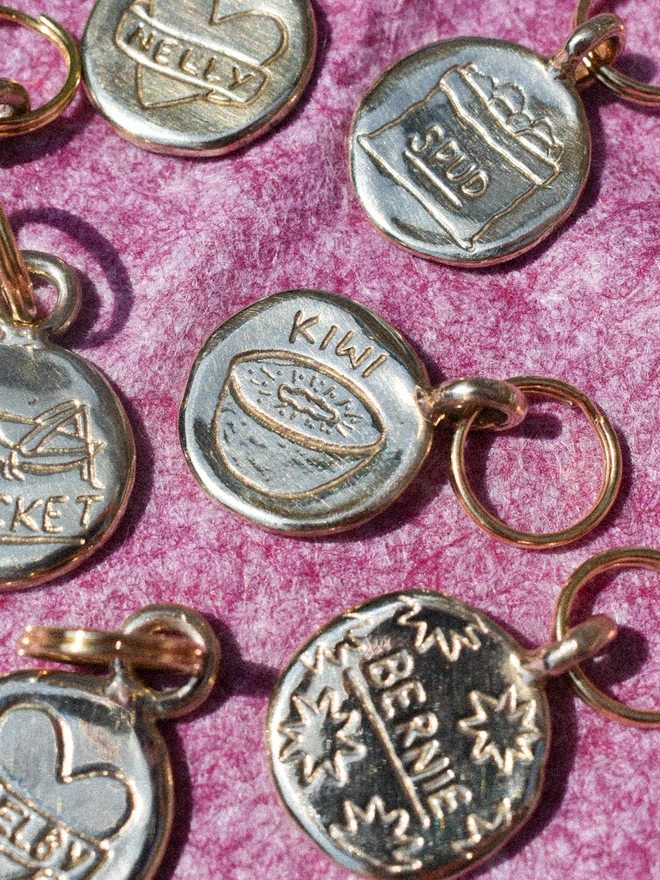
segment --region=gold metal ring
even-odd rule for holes
[[[624,75],[606,64],[590,64],[589,57],[583,62],[596,78],[621,97],[632,102],[649,105],[655,105],[660,103],[660,86],[644,83]],[[574,28],[584,23],[588,17],[588,11],[594,0],[579,0],[573,19]]]
[[[19,639],[19,655],[48,660],[86,665],[107,665],[119,660],[123,663],[139,668],[171,671],[198,675],[203,671],[206,653],[204,648],[191,640],[156,632],[128,634],[121,631],[108,631],[58,628],[42,626],[26,626]]]
[[[614,502],[620,485],[622,473],[622,459],[618,440],[610,423],[591,400],[578,389],[557,379],[531,376],[508,379],[508,383],[514,385],[526,394],[535,394],[549,397],[569,406],[578,405],[589,421],[599,442],[603,457],[603,475],[598,496],[590,511],[576,523],[559,531],[544,533],[526,532],[512,528],[488,512],[477,499],[469,484],[465,470],[464,453],[467,436],[477,416],[474,412],[457,423],[454,430],[450,455],[450,480],[455,493],[463,508],[474,521],[492,535],[506,542],[531,549],[545,549],[564,545],[580,538],[593,529],[605,516]]]
[[[491,379],[465,377],[444,382],[435,387],[418,391],[418,402],[426,418],[434,424],[438,424],[441,420],[464,417],[466,412],[478,411],[473,427],[481,429],[488,428],[496,430],[504,430],[517,426],[524,418],[527,411],[527,402],[523,393],[517,388],[509,383]]]
[[[41,15],[36,19],[11,8],[0,6],[0,19],[8,20],[40,33],[56,46],[64,58],[67,66],[67,76],[62,88],[50,101],[35,110],[4,119],[0,119],[0,138],[13,136],[33,131],[49,123],[62,113],[70,103],[73,98],[81,78],[81,58],[77,44],[65,29],[45,15]]]
[[[594,556],[581,565],[570,577],[560,593],[555,612],[554,627],[557,638],[562,638],[569,629],[569,618],[573,602],[579,590],[587,583],[599,575],[609,570],[627,567],[645,568],[660,572],[660,551],[648,548],[634,547],[613,549]],[[632,707],[610,696],[596,686],[578,665],[568,671],[573,686],[579,697],[597,711],[607,717],[629,725],[645,728],[660,727],[660,710],[645,710]]]
[[[33,324],[36,318],[37,310],[31,281],[9,221],[0,204],[0,312],[13,323],[24,324]]]
[[[176,717],[191,711],[206,699],[214,686],[220,664],[220,646],[212,629],[204,617],[187,607],[173,604],[163,604],[145,607],[133,615],[120,627],[123,635],[148,634],[166,634],[177,633],[203,650],[204,663],[202,668],[192,673],[191,677],[179,687],[163,690],[148,687],[140,680],[140,687],[153,712],[160,717]],[[130,669],[131,664],[127,661],[126,666]]]

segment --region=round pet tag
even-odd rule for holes
[[[462,38],[434,44],[402,59],[385,72],[364,98],[355,115],[351,137],[351,170],[356,193],[374,224],[397,243],[421,255],[450,264],[484,266],[514,257],[536,244],[572,211],[585,183],[590,163],[590,133],[575,83],[575,72],[584,56],[606,45],[613,59],[624,39],[623,25],[615,15],[600,15],[580,27],[557,55],[547,59],[517,44],[485,38]]]
[[[349,528],[373,516],[390,504],[415,477],[430,447],[434,427],[443,420],[455,423],[450,463],[452,486],[465,510],[482,527],[502,540],[532,548],[554,547],[573,541],[590,531],[610,510],[621,480],[621,455],[617,439],[609,422],[585,394],[558,379],[522,376],[503,382],[486,378],[453,379],[431,388],[424,366],[403,337],[380,317],[351,299],[314,290],[296,290],[276,294],[249,306],[222,324],[203,346],[193,366],[180,413],[179,429],[183,450],[196,479],[217,500],[236,513],[269,528],[294,533],[320,533]],[[471,490],[464,466],[465,442],[471,427],[503,430],[519,424],[527,414],[527,393],[542,395],[581,409],[598,438],[604,462],[601,486],[594,506],[577,523],[555,532],[531,533],[510,528],[484,509]]]
[[[180,433],[184,452],[195,477],[212,496],[237,513],[270,528],[294,532],[325,531],[348,526],[376,514],[406,487],[425,459],[432,437],[432,427],[417,404],[416,390],[429,384],[424,367],[405,340],[387,323],[365,307],[337,295],[311,290],[278,293],[250,306],[224,323],[204,345],[194,364],[181,410]]]
[[[316,36],[313,12],[307,0],[188,0],[97,0],[88,22],[82,44],[84,80],[94,104],[119,133],[140,147],[159,152],[178,154],[218,155],[240,147],[270,128],[294,106],[309,79],[314,61]]]
[[[150,880],[162,857],[172,823],[173,785],[166,747],[156,727],[156,720],[190,711],[205,699],[214,683],[218,662],[218,645],[204,618],[180,606],[153,606],[135,614],[117,633],[75,630],[26,629],[21,639],[21,653],[69,662],[109,663],[113,672],[107,677],[39,670],[16,672],[0,678],[0,876],[5,880],[24,878],[65,880]],[[127,664],[188,673],[190,679],[175,691],[156,692],[142,683]],[[79,657],[79,645],[111,642],[117,647],[111,659],[91,650]],[[188,653],[189,666],[162,661],[158,653],[171,647],[177,654]],[[43,650],[43,643],[58,643],[62,651]],[[158,634],[160,630],[179,632],[180,636]]]
[[[105,379],[87,361],[53,343],[49,337],[65,331],[79,308],[80,289],[74,273],[61,261],[49,255],[26,251],[22,253],[29,271],[47,278],[57,289],[58,303],[46,319],[22,322],[0,310],[0,589],[32,586],[67,571],[80,562],[111,534],[124,510],[133,485],[135,461],[134,441],[123,407]]]
[[[268,749],[277,788],[291,814],[320,847],[349,870],[379,877],[426,875],[443,878],[459,873],[501,846],[526,820],[540,797],[550,738],[550,718],[543,680],[601,649],[616,634],[616,626],[605,616],[594,617],[566,635],[562,643],[550,644],[535,654],[530,654],[485,614],[449,596],[425,591],[407,591],[374,599],[331,621],[297,653],[281,676],[271,700],[267,724]]]

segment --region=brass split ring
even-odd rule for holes
[[[622,98],[635,103],[654,105],[660,103],[660,86],[641,82],[625,75],[597,58],[594,60],[598,63],[591,63],[591,59],[588,55],[582,62],[592,75]],[[583,25],[588,19],[588,12],[594,0],[579,0],[573,19],[574,28]]]
[[[29,103],[26,112],[16,112],[4,118],[0,118],[0,138],[8,137],[31,132],[49,123],[62,113],[73,99],[81,77],[81,59],[78,47],[69,33],[57,23],[45,15],[40,15],[37,20],[21,12],[4,6],[0,6],[0,18],[26,27],[43,35],[58,48],[67,65],[67,75],[64,83],[59,92],[48,102],[35,110],[29,110]],[[5,87],[10,98],[22,87],[9,81],[11,85]],[[18,86],[13,90],[11,86]]]
[[[598,496],[590,511],[576,523],[564,529],[546,533],[525,532],[511,527],[487,511],[476,497],[469,483],[465,468],[464,453],[467,436],[478,415],[478,411],[469,413],[455,425],[450,455],[450,480],[457,498],[468,515],[480,526],[494,536],[509,543],[529,549],[543,549],[561,546],[581,538],[597,525],[605,516],[613,505],[620,485],[622,473],[622,460],[618,439],[610,423],[591,400],[578,389],[557,379],[531,376],[508,379],[508,384],[515,386],[525,394],[535,394],[549,397],[570,406],[577,405],[588,419],[596,435],[603,455],[603,475]]]
[[[563,587],[558,600],[555,612],[554,627],[557,638],[561,639],[568,632],[570,613],[576,595],[586,584],[597,576],[609,570],[627,567],[645,568],[660,572],[660,552],[650,548],[634,547],[608,550],[589,559],[574,572]],[[580,698],[597,711],[609,718],[634,726],[646,728],[660,727],[660,710],[647,710],[634,708],[608,695],[594,684],[578,665],[567,671],[576,692]]]
[[[128,675],[135,677],[133,670],[139,668],[187,674],[189,678],[180,686],[171,689],[157,690],[139,682],[139,692],[153,713],[161,717],[174,717],[191,710],[206,698],[214,685],[219,666],[220,650],[215,634],[204,617],[184,606],[164,604],[149,606],[135,613],[116,631],[109,631],[31,626],[25,627],[19,639],[18,651],[21,656],[85,665],[118,666]]]

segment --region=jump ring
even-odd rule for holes
[[[29,273],[43,277],[56,288],[57,300],[55,306],[46,317],[33,323],[42,332],[49,332],[55,334],[63,334],[75,319],[80,309],[81,299],[80,283],[76,274],[64,261],[52,255],[36,251],[25,250],[22,254],[27,269]]]
[[[649,105],[655,105],[660,103],[660,86],[644,83],[623,74],[606,64],[600,65],[589,65],[589,59],[585,59],[585,66],[589,67],[594,76],[605,85],[621,97],[632,102]],[[588,20],[588,11],[594,0],[580,0],[574,14],[573,23],[576,28]]]
[[[447,381],[432,389],[419,392],[418,401],[425,415],[434,425],[444,418],[463,417],[466,412],[478,411],[473,426],[480,429],[489,428],[496,430],[504,430],[517,426],[524,418],[527,411],[527,402],[523,393],[517,388],[509,383],[485,378],[472,378],[468,377]]]
[[[203,670],[205,651],[195,642],[159,633],[140,633],[130,634],[114,631],[71,629],[42,626],[26,626],[19,639],[19,654],[48,660],[85,665],[110,665],[116,660],[143,669],[166,670],[183,673],[198,674]]]
[[[585,562],[572,574],[562,589],[555,609],[554,628],[557,638],[562,638],[569,628],[569,621],[572,604],[579,590],[595,577],[609,570],[627,567],[645,568],[660,572],[660,552],[649,548],[634,547],[613,549],[596,555]],[[576,666],[567,672],[578,696],[594,709],[607,717],[629,725],[646,728],[660,727],[660,710],[647,710],[634,708],[608,695],[594,684],[580,667]]]
[[[149,606],[137,612],[126,621],[121,628],[122,634],[146,633],[178,633],[198,645],[204,652],[204,666],[202,670],[194,674],[180,687],[163,691],[150,688],[140,681],[142,692],[147,696],[152,712],[161,717],[175,717],[189,712],[206,699],[213,687],[218,673],[220,658],[220,649],[216,636],[207,621],[200,615],[188,608],[178,605],[167,604]]]
[[[450,455],[450,480],[454,491],[463,508],[474,521],[492,535],[506,542],[531,549],[545,549],[564,545],[580,538],[593,529],[606,515],[614,502],[620,485],[622,473],[622,459],[618,440],[610,423],[591,400],[578,389],[557,379],[530,376],[506,380],[526,394],[535,394],[550,397],[569,406],[578,405],[589,421],[599,442],[603,457],[603,475],[598,496],[590,511],[576,523],[559,531],[544,533],[527,532],[512,528],[488,512],[478,500],[470,487],[465,469],[464,452],[467,436],[477,416],[476,411],[458,422],[454,430]]]
[[[601,65],[613,63],[623,50],[625,43],[625,25],[618,16],[611,14],[602,14],[589,19],[577,26],[563,47],[550,59],[550,63],[559,71],[561,76],[573,78],[577,82],[583,82],[593,76],[593,69]]]
[[[45,15],[41,15],[36,19],[16,10],[0,5],[0,19],[8,20],[40,33],[56,46],[64,58],[67,66],[67,76],[61,89],[53,98],[41,107],[24,114],[0,120],[0,138],[13,136],[33,131],[49,123],[62,113],[73,99],[81,77],[81,59],[79,50],[75,42],[68,32],[57,23]]]

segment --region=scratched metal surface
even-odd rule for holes
[[[639,543],[657,547],[660,528],[659,294],[660,150],[658,113],[625,105],[597,85],[583,95],[594,147],[591,172],[579,205],[558,232],[510,264],[469,272],[432,263],[397,248],[375,230],[351,189],[347,154],[351,117],[361,98],[390,64],[433,41],[479,34],[520,43],[547,56],[565,41],[573,9],[570,1],[398,0],[319,0],[314,9],[319,25],[319,55],[312,79],[296,110],[268,135],[224,158],[196,161],[144,152],[117,135],[81,92],[63,118],[39,133],[0,145],[1,199],[23,247],[55,253],[76,268],[83,286],[83,312],[61,343],[99,366],[121,396],[137,439],[136,485],[126,514],[113,538],[80,568],[45,587],[0,596],[1,669],[35,668],[15,655],[17,633],[28,622],[116,628],[134,608],[156,601],[181,601],[208,615],[223,644],[225,674],[214,696],[192,716],[162,727],[175,772],[175,822],[158,880],[251,880],[256,873],[305,880],[345,880],[350,874],[317,849],[282,808],[270,777],[264,734],[267,702],[280,668],[318,627],[352,605],[403,587],[444,591],[480,608],[529,646],[548,640],[553,603],[565,578],[588,556],[606,548]],[[459,510],[446,476],[447,435],[441,427],[418,478],[389,509],[360,528],[336,537],[305,539],[272,534],[223,510],[197,485],[184,460],[177,435],[178,413],[195,356],[214,329],[242,308],[272,293],[299,287],[335,291],[373,309],[405,336],[435,381],[465,375],[553,374],[589,394],[612,420],[623,444],[625,475],[620,499],[600,528],[583,543],[547,555],[517,550],[482,534]],[[548,691],[555,733],[539,807],[524,827],[477,875],[489,879],[593,880],[598,874],[655,877],[660,869],[652,819],[660,808],[658,734],[619,727],[576,702],[567,684],[557,681]],[[578,412],[534,401],[529,419],[511,433],[478,436],[469,448],[470,478],[488,505],[518,527],[555,528],[574,520],[598,488],[597,446]],[[604,583],[593,606],[617,618],[624,635],[595,673],[614,690],[641,706],[660,701],[658,580],[652,573],[625,572]],[[629,0],[610,6],[630,27],[624,69],[650,80],[658,74],[660,0]],[[38,96],[47,94],[58,52],[3,28],[2,75],[15,75]],[[49,0],[47,12],[81,38],[92,0]],[[39,12],[32,0],[14,0],[25,12]]]

